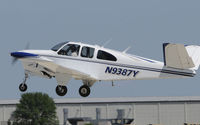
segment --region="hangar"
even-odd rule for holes
[[[67,123],[78,120],[83,120],[88,121],[93,123],[97,121],[111,121],[109,122],[116,125],[119,124],[127,124],[131,121],[134,125],[190,125],[200,125],[200,96],[190,97],[133,97],[129,98],[125,97],[117,98],[80,98],[54,99],[57,109],[57,115],[59,119],[61,125],[66,125]],[[17,103],[19,103],[19,100],[0,100],[0,125],[7,125],[7,121],[9,120],[12,113],[15,109]]]

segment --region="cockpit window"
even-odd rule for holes
[[[75,57],[78,56],[80,47],[80,45],[74,44],[68,44],[62,48],[58,53],[60,55],[73,56]]]
[[[117,58],[111,54],[107,52],[100,50],[99,49],[97,56],[98,59],[112,61],[117,61]]]
[[[57,52],[61,47],[67,43],[69,42],[63,42],[61,43],[60,43],[54,46],[51,50],[56,51]]]
[[[90,47],[84,47],[86,46],[82,47],[81,56],[82,57],[89,58],[93,58],[94,52],[95,49]]]

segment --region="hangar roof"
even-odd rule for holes
[[[200,96],[183,96],[181,97],[127,97],[109,98],[72,98],[54,99],[54,100],[56,104],[86,104],[103,103],[145,103],[162,102],[200,102]],[[15,99],[17,100],[0,100],[0,105],[14,105],[19,103],[19,99]]]
[[[88,103],[86,104],[91,103],[142,103],[146,102],[150,103],[157,102],[192,102],[196,101],[195,102],[199,101],[200,103],[200,96],[192,96],[188,97],[184,96],[185,97],[127,97],[111,98],[79,98],[63,99],[54,99],[54,101],[58,104],[69,103],[67,104],[84,103]]]

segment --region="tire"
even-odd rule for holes
[[[90,95],[90,88],[86,85],[84,85],[79,88],[79,93],[82,97],[86,97]]]
[[[27,89],[28,88],[26,84],[22,83],[19,85],[19,89],[21,92],[25,92]]]
[[[61,96],[65,96],[67,92],[68,91],[66,86],[57,85],[59,86],[56,87],[56,91],[57,95]]]

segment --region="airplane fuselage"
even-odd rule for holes
[[[58,85],[56,88],[56,93],[61,96],[63,96],[67,93],[67,89],[66,85],[69,81],[72,78],[83,81],[83,86],[80,87],[79,92],[81,96],[86,97],[90,94],[90,87],[97,81],[106,81],[129,80],[152,79],[175,78],[180,78],[193,77],[196,73],[194,69],[198,68],[199,64],[198,51],[200,50],[198,46],[190,46],[185,49],[185,47],[181,45],[165,44],[166,52],[165,63],[157,61],[138,56],[127,54],[125,51],[121,52],[109,49],[95,45],[91,45],[75,42],[65,42],[59,44],[55,46],[50,50],[24,50],[16,52],[11,53],[11,56],[22,61],[24,67],[25,73],[25,79],[23,83],[19,87],[22,92],[26,91],[27,87],[25,83],[29,75],[34,75],[46,78],[56,78]],[[191,52],[195,49],[197,50],[195,54]],[[187,50],[191,57],[187,54]],[[173,51],[175,51],[175,55],[173,55]],[[175,49],[179,47],[179,50]],[[179,54],[182,52],[182,55]]]
[[[48,73],[55,77],[56,71],[56,65],[72,70],[72,71],[67,73],[65,72],[59,72],[69,74],[76,79],[85,79],[75,73],[73,73],[73,71],[77,71],[82,72],[86,74],[90,74],[90,78],[91,77],[99,81],[106,81],[127,80],[148,79],[174,78],[178,78],[191,77],[195,75],[194,72],[189,71],[187,70],[183,70],[173,69],[165,67],[163,62],[156,61],[140,57],[136,57],[127,55],[126,54],[120,55],[122,59],[115,62],[107,61],[103,60],[99,60],[95,58],[89,59],[87,59],[79,57],[70,57],[62,55],[58,55],[55,51],[50,50],[43,51],[37,50],[38,56],[37,58],[30,59],[22,59],[22,61],[26,69],[32,73],[36,74],[41,75],[41,69],[38,68],[34,66],[31,67],[30,64],[34,64],[41,63],[41,59],[46,59],[51,60],[54,64],[55,65],[51,64],[51,67],[55,67],[53,71]],[[29,53],[35,52],[31,50],[27,50],[23,52],[31,52]]]

